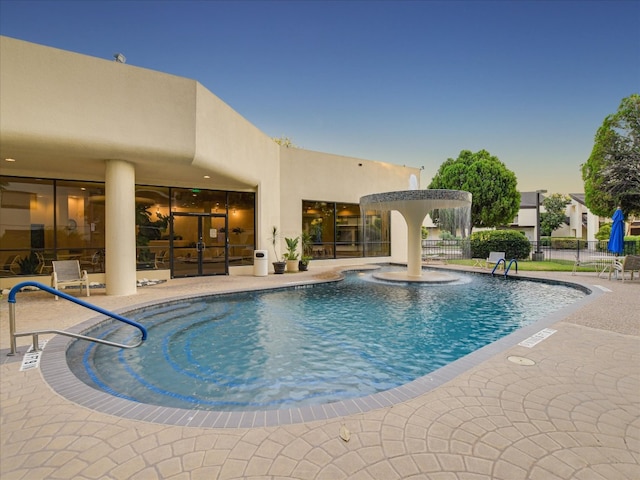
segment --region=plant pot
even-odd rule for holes
[[[299,271],[308,271],[308,262],[299,261],[298,265]]]
[[[286,262],[272,262],[272,264],[274,268],[274,273],[277,274],[284,274],[285,272],[286,266]]]
[[[286,271],[290,273],[294,273],[299,271],[299,261],[297,260],[287,260],[286,263]]]

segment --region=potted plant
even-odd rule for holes
[[[301,249],[302,253],[301,258],[299,262],[299,271],[307,271],[309,263],[312,258],[312,246],[313,240],[311,234],[307,232],[303,232],[300,236],[301,242]]]
[[[297,251],[300,236],[293,238],[285,238],[287,245],[287,251],[284,255],[286,262],[286,270],[291,273],[299,271],[298,259],[299,255]]]
[[[286,264],[285,260],[281,260],[277,252],[277,244],[280,237],[280,234],[276,226],[273,225],[270,239],[271,239],[274,255],[275,261],[271,262],[274,268],[274,274],[282,274],[285,272]]]

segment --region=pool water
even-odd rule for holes
[[[79,341],[72,343],[67,353],[68,363],[76,375],[90,385],[118,396],[143,403],[192,409],[239,411],[290,408],[360,397],[393,388],[425,375],[469,353],[584,297],[584,291],[561,285],[460,273],[460,281],[447,285],[388,284],[372,280],[371,274],[349,273],[344,281],[305,288],[211,296],[158,305],[125,315],[144,324],[149,330],[148,340],[136,349],[125,350]],[[116,341],[128,341],[137,334],[133,328],[107,321],[86,334]]]

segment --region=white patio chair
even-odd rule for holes
[[[486,268],[490,268],[493,264],[494,265],[501,260],[505,260],[506,263],[505,254],[505,252],[490,252],[489,256],[486,260]],[[503,264],[501,268],[505,268]]]
[[[80,285],[80,294],[82,291],[83,287],[86,287],[86,297],[90,296],[89,278],[86,270],[81,270],[79,260],[65,260],[61,261],[52,261],[53,270],[51,276],[51,285],[54,289],[59,290],[61,286],[76,285]],[[59,296],[54,296],[57,301]]]

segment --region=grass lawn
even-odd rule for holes
[[[574,262],[570,260],[554,260],[540,261],[518,260],[518,271],[550,271],[569,272],[573,271]],[[447,263],[452,264],[469,266],[470,267],[474,265],[474,260],[470,259],[461,259],[459,260],[448,260]],[[578,267],[576,271],[581,272],[595,272],[594,266],[586,266],[584,267]],[[511,268],[515,268],[514,264]]]

